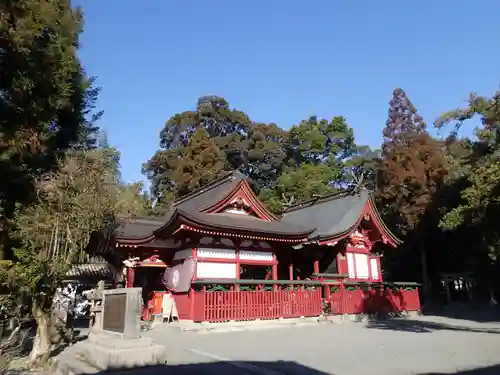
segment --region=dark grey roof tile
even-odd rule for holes
[[[285,212],[281,220],[283,223],[287,223],[299,225],[306,225],[317,229],[308,237],[312,239],[324,238],[338,235],[346,232],[352,229],[354,225],[358,222],[369,199],[369,191],[362,190],[360,193],[349,193],[335,196],[328,198],[321,198],[317,200],[312,200],[296,206]]]
[[[125,222],[118,227],[115,232],[117,238],[121,238],[125,237],[128,238],[142,238],[147,236],[157,229],[164,225],[169,219],[173,212],[172,210],[167,216],[150,218],[139,218],[130,220]]]
[[[267,221],[255,217],[243,215],[222,213],[211,214],[201,213],[194,213],[188,212],[187,215],[192,218],[218,227],[235,230],[247,230],[259,233],[273,235],[298,235],[310,232],[314,229],[303,225],[297,225],[293,223],[289,223],[278,221]]]
[[[233,191],[240,181],[245,180],[245,176],[237,172],[232,172],[217,180],[200,188],[189,194],[179,199],[173,204],[173,208],[176,208],[191,212],[200,211],[213,205]]]

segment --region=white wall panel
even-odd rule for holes
[[[197,278],[202,279],[236,279],[237,271],[235,263],[226,263],[204,262],[197,262]]]
[[[376,258],[371,258],[370,260],[371,272],[372,278],[375,280],[379,280],[380,278],[378,268],[378,259]]]
[[[265,261],[272,262],[273,260],[273,253],[271,252],[246,251],[245,251],[240,251],[240,260],[261,261]]]
[[[347,253],[347,257],[348,271],[349,278],[354,278],[356,277],[354,261],[354,254],[352,253]]]
[[[200,248],[198,248],[197,252],[197,256],[203,258],[225,259],[236,259],[236,250],[224,249]]]
[[[369,271],[368,256],[365,254],[361,254],[357,253],[355,254],[356,268],[356,274],[357,278],[362,279],[368,279],[369,277]]]

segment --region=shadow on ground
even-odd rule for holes
[[[481,323],[485,323],[500,322],[500,309],[498,306],[482,305],[450,305],[452,306],[436,307],[431,307],[425,310],[425,315],[438,316],[447,318],[471,321]]]
[[[112,374],[128,374],[132,373],[135,375],[202,375],[251,375],[257,374],[266,375],[337,375],[334,373],[327,373],[289,361],[263,362],[252,361],[252,362],[245,361],[232,364],[224,362],[218,362],[174,365],[170,365],[150,367],[124,371],[123,372],[114,370]],[[500,375],[500,364],[491,366],[455,372],[439,373],[422,373],[418,375]],[[107,371],[98,373],[98,375],[106,375],[111,373]],[[372,375],[382,375],[379,372]]]
[[[374,329],[379,329],[420,333],[428,333],[439,330],[459,331],[466,332],[484,333],[495,334],[500,334],[500,328],[482,328],[470,327],[463,325],[451,324],[414,319],[388,319],[384,320],[375,320],[367,322],[367,328]]]
[[[500,365],[492,365],[492,366],[477,368],[476,369],[464,370],[459,371],[450,373],[440,373],[434,372],[430,373],[420,374],[418,375],[496,375],[500,374]]]
[[[398,319],[374,320],[368,322],[368,328],[400,331],[422,333],[432,332],[438,330],[444,330],[470,332],[500,334],[500,309],[495,306],[450,306],[425,311],[425,317],[435,317],[453,319],[458,323],[448,323],[436,321],[431,321],[419,319]],[[485,323],[499,323],[498,328],[494,327],[480,328],[482,327],[472,327],[464,322]],[[459,323],[460,319],[464,324]]]
[[[242,361],[240,362],[215,362],[157,366],[152,367],[135,369],[122,372],[114,370],[112,373],[123,375],[132,373],[135,375],[201,375],[253,375],[257,374],[266,375],[330,375],[324,372],[313,369],[294,362],[286,361],[265,362],[251,361]],[[103,375],[111,373],[107,371],[99,373],[97,375]]]

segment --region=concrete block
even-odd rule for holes
[[[89,343],[110,348],[116,349],[120,349],[141,348],[151,346],[153,345],[153,340],[149,337],[140,337],[132,339],[124,339],[121,335],[117,335],[109,334],[105,332],[95,333],[91,332],[88,336],[86,341]]]
[[[118,348],[105,346],[85,341],[80,344],[77,353],[77,358],[91,365],[103,370],[122,369],[127,369],[166,364],[166,351],[164,346],[158,345],[152,345],[140,347]]]

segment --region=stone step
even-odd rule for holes
[[[74,354],[63,353],[65,355],[60,355],[53,359],[52,368],[52,372],[58,375],[70,375],[91,374],[95,374],[103,371],[81,360]]]

